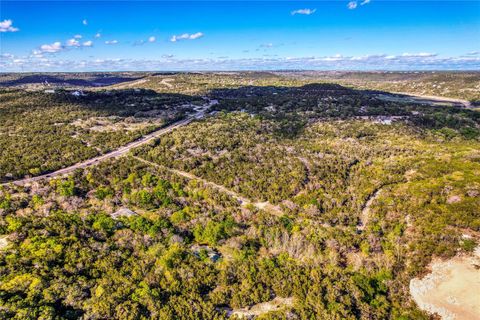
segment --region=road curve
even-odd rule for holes
[[[428,103],[428,102],[435,103],[440,103],[444,102],[459,106],[466,108],[472,108],[472,104],[470,101],[456,98],[445,97],[429,95],[422,95],[413,93],[401,92],[389,92],[392,94],[404,95],[405,96],[421,101],[423,100]]]
[[[160,136],[164,135],[179,127],[184,126],[196,119],[202,118],[209,107],[219,103],[217,100],[210,100],[207,104],[200,106],[201,110],[191,115],[186,118],[171,124],[163,128],[150,133],[137,140],[129,143],[119,148],[107,153],[75,164],[71,166],[60,169],[56,171],[41,175],[7,182],[0,185],[7,185],[11,184],[18,185],[22,185],[37,181],[70,173],[78,169],[84,168],[95,165],[100,162],[109,159],[119,157],[126,154],[132,149],[145,144]]]

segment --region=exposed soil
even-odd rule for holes
[[[133,117],[124,119],[119,117],[93,117],[88,119],[79,119],[71,123],[73,125],[90,131],[103,132],[126,131],[134,131],[141,130],[151,125],[161,126],[165,121],[161,118],[135,118]]]
[[[164,78],[166,79],[162,79],[161,84],[167,86],[168,88],[172,88],[173,86],[170,82],[174,81],[176,79],[170,78]]]
[[[8,241],[6,237],[7,236],[0,236],[0,250],[8,246]]]
[[[471,256],[464,255],[458,256],[446,261],[438,260],[434,260],[430,265],[431,273],[421,279],[416,278],[411,280],[410,285],[410,292],[412,297],[419,307],[421,309],[431,314],[437,314],[444,320],[473,320],[480,319],[480,245]]]
[[[226,313],[230,316],[235,316],[239,318],[250,318],[264,314],[269,312],[281,310],[282,309],[293,305],[293,297],[287,298],[276,297],[272,300],[267,302],[257,304],[250,307],[244,308],[234,309]]]
[[[378,197],[381,193],[382,189],[379,188],[374,191],[367,199],[363,207],[359,218],[360,218],[359,224],[357,226],[357,230],[359,231],[363,231],[370,218],[370,208],[373,203]]]

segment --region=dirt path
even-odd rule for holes
[[[276,297],[272,300],[267,302],[259,303],[255,305],[245,308],[240,308],[227,311],[227,316],[235,316],[241,319],[245,318],[247,319],[264,314],[271,312],[280,310],[287,307],[291,307],[293,304],[293,298],[286,298]]]
[[[195,180],[199,181],[232,197],[239,201],[243,205],[251,204],[250,200],[242,196],[237,193],[222,186],[204,179],[187,172],[174,169],[146,160],[137,156],[131,156],[135,159],[139,161],[148,165],[156,167],[186,178],[190,180]]]
[[[7,247],[8,245],[8,243],[7,236],[0,236],[0,250],[1,250]]]
[[[283,216],[284,214],[280,207],[276,205],[274,205],[267,201],[263,202],[253,202],[252,204],[259,209],[270,212],[271,213],[278,216]]]
[[[173,86],[170,82],[175,80],[172,78],[164,78],[160,83],[163,85],[167,86],[168,88],[172,88]]]
[[[207,104],[200,106],[201,110],[190,116],[182,120],[175,122],[168,126],[146,135],[139,139],[110,152],[73,165],[50,173],[37,176],[36,177],[26,178],[9,182],[0,184],[1,185],[7,185],[11,183],[18,185],[22,185],[48,178],[51,178],[73,172],[77,169],[89,167],[105,160],[122,156],[129,152],[133,148],[143,145],[155,139],[172,131],[177,128],[188,124],[194,120],[202,118],[205,114],[205,112],[210,107],[218,103],[216,100],[210,100]]]
[[[446,261],[438,260],[434,260],[430,265],[431,273],[421,279],[416,278],[411,280],[410,285],[410,293],[413,299],[421,309],[431,314],[437,313],[444,320],[476,320],[480,319],[480,245],[472,256],[461,255]]]
[[[143,78],[141,79],[129,82],[122,84],[113,85],[114,88],[117,89],[121,89],[130,88],[147,82],[147,79]]]
[[[144,159],[137,156],[131,156],[135,159],[139,161],[148,165],[156,167],[186,178],[190,180],[195,180],[200,181],[206,185],[226,194],[237,200],[243,206],[252,205],[261,210],[266,211],[278,216],[282,216],[284,214],[279,207],[272,204],[268,202],[254,202],[247,198],[223,186],[207,180],[203,178],[197,176],[191,173],[167,167]]]
[[[378,197],[381,193],[382,192],[382,188],[378,188],[368,197],[363,207],[359,218],[360,220],[358,225],[357,226],[357,230],[359,231],[363,231],[369,220],[370,216],[370,208],[373,203]]]

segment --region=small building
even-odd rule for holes
[[[85,96],[86,95],[82,92],[84,91],[78,90],[74,91],[70,94],[77,97],[81,96]]]
[[[191,249],[194,255],[198,257],[201,257],[202,253],[207,255],[208,258],[213,262],[217,262],[221,257],[221,255],[216,251],[208,246],[204,245],[192,245]]]
[[[121,208],[115,212],[111,214],[111,216],[113,219],[117,219],[121,217],[128,217],[132,216],[137,215],[137,213],[127,208]]]

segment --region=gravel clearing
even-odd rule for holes
[[[262,315],[267,313],[284,309],[289,307],[293,305],[293,298],[285,298],[277,297],[270,301],[257,304],[250,307],[246,308],[235,309],[227,313],[230,316],[235,316],[241,319],[250,319],[254,317]]]
[[[0,236],[0,250],[8,246],[8,241],[6,237],[7,236]]]
[[[479,245],[471,256],[460,255],[446,261],[438,260],[434,260],[430,265],[431,273],[421,279],[416,278],[411,280],[410,285],[410,292],[412,297],[419,307],[421,309],[431,314],[437,314],[444,320],[480,320],[480,247]]]

